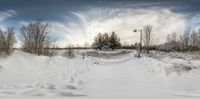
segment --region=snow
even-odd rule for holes
[[[85,94],[78,90],[73,90],[76,89],[80,89],[82,86],[82,80],[77,77],[79,75],[85,71],[87,71],[88,62],[78,58],[70,60],[59,56],[53,57],[37,56],[19,51],[16,51],[14,54],[6,59],[1,60],[1,62],[0,62],[3,67],[1,72],[0,73],[0,96],[14,95],[43,96],[48,95],[63,96],[61,95],[67,96],[65,95],[71,96],[75,95],[84,96]]]
[[[13,55],[10,56],[5,59],[0,59],[0,97],[25,96],[43,96],[48,98],[57,97],[65,97],[88,98],[94,99],[111,98],[119,99],[124,98],[132,99],[135,98],[147,98],[149,99],[154,98],[175,99],[190,98],[194,98],[198,99],[200,96],[200,74],[199,70],[200,66],[200,61],[193,59],[187,54],[181,53],[168,53],[153,51],[150,55],[142,54],[142,57],[140,59],[135,57],[136,51],[128,50],[121,50],[105,52],[99,51],[95,54],[93,50],[86,50],[81,52],[86,52],[86,58],[82,60],[81,54],[77,54],[76,53],[77,57],[70,59],[60,56],[51,57],[41,56],[37,56],[20,51],[15,51]],[[108,55],[104,57],[104,55]],[[94,55],[99,54],[96,56]]]

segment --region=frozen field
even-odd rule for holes
[[[81,98],[100,99],[104,98],[109,99],[111,98],[116,99],[127,98],[132,99],[137,97],[144,98],[152,99],[156,97],[159,98],[173,99],[180,98],[200,98],[200,61],[196,59],[194,55],[179,53],[170,53],[158,52],[154,51],[149,55],[143,54],[141,59],[135,57],[136,51],[128,50],[121,50],[105,52],[100,51],[98,52],[91,50],[83,50],[79,52],[85,52],[87,58],[83,59],[82,58],[81,54],[77,54],[75,58],[69,59],[65,57],[59,56],[51,57],[41,56],[37,56],[23,52],[19,51],[15,51],[13,55],[10,56],[5,59],[1,58],[0,61],[0,97],[28,97],[56,97],[66,98],[72,97]]]

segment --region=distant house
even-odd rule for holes
[[[180,42],[169,42],[171,43],[167,43],[160,45],[159,45],[157,49],[159,50],[166,51],[180,51],[182,48],[181,49],[182,45]]]
[[[106,45],[105,45],[101,47],[101,50],[105,51],[110,50],[110,47]]]
[[[109,46],[107,45],[93,45],[92,47],[93,49],[106,51],[111,50]]]

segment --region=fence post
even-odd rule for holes
[[[83,59],[85,59],[85,55],[83,51]]]

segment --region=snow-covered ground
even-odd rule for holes
[[[143,54],[141,59],[135,57],[136,51],[127,50],[121,50],[106,52],[86,50],[86,58],[82,60],[82,56],[77,55],[77,57],[70,59],[60,56],[51,57],[41,56],[37,56],[23,52],[19,51],[15,51],[13,55],[10,56],[5,59],[0,59],[0,97],[21,96],[42,96],[49,97],[53,96],[60,97],[68,97],[85,98],[98,99],[107,98],[105,99],[115,98],[119,99],[123,98],[127,98],[131,99],[136,98],[149,98],[147,99],[156,98],[170,98],[174,99],[179,98],[200,98],[200,61],[193,59],[191,55],[186,54],[174,53],[167,53],[154,51],[149,55]]]
[[[15,51],[15,53],[11,56],[5,59],[1,59],[0,64],[2,66],[0,74],[0,96],[10,96],[14,95],[21,96],[19,95],[32,96],[85,96],[86,94],[80,91],[81,87],[82,87],[83,81],[77,77],[86,71],[87,71],[91,63],[88,61],[83,60],[80,58],[69,59],[59,56],[53,57],[37,56],[19,51]]]

